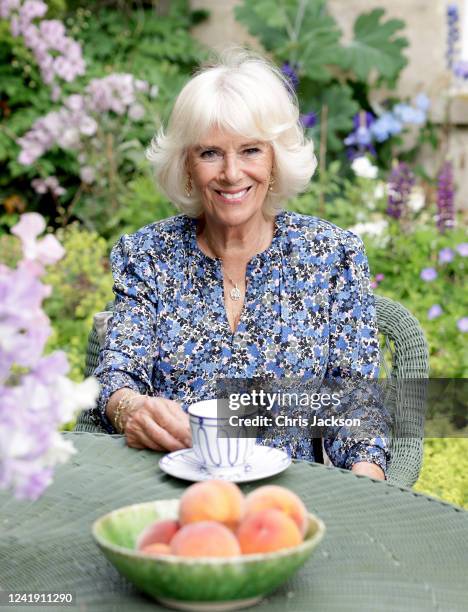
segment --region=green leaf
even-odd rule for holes
[[[402,20],[392,19],[385,22],[380,21],[384,13],[384,9],[378,8],[368,13],[360,15],[356,20],[354,26],[354,39],[346,51],[344,62],[346,67],[353,70],[357,78],[362,81],[366,81],[373,69],[377,70],[379,76],[378,80],[382,83],[386,82],[390,87],[394,85],[399,74],[408,61],[401,50],[408,46],[408,39],[401,37],[395,37],[396,32],[404,28],[405,24]]]
[[[264,2],[261,3],[260,12],[257,4],[249,1],[245,0],[243,5],[235,7],[235,12],[236,18],[248,28],[250,34],[258,38],[266,50],[273,50],[277,51],[277,48],[285,45],[288,40],[285,29],[269,25],[263,18],[263,8]],[[271,12],[278,13],[278,9],[276,5],[269,1],[268,4]]]
[[[235,9],[237,18],[246,25],[252,35],[258,37],[266,49],[274,52],[276,58],[281,62],[287,61],[299,63],[299,73],[321,82],[330,81],[333,76],[328,65],[342,65],[343,50],[339,44],[341,33],[334,19],[325,11],[325,0],[311,0],[307,2],[295,0],[263,0],[255,2],[244,0],[244,4]]]
[[[308,131],[309,136],[311,136],[317,146],[320,140],[320,129],[321,115],[323,107],[327,106],[327,147],[328,151],[336,152],[342,150],[343,146],[343,135],[352,130],[353,126],[353,117],[359,110],[359,106],[352,98],[352,91],[348,86],[344,85],[335,84],[322,89],[320,94],[308,103],[307,110],[312,110],[318,114],[319,120],[318,124]]]

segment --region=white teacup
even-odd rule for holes
[[[254,450],[256,439],[244,437],[248,429],[236,428],[239,434],[235,437],[218,437],[218,433],[224,430],[232,435],[232,428],[228,427],[228,418],[217,416],[217,399],[212,400],[204,400],[191,405],[188,410],[192,437],[193,450],[206,469],[211,473],[226,474],[233,471],[237,471],[246,464]]]

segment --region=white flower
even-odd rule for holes
[[[76,383],[72,381],[64,376],[59,376],[55,383],[55,387],[58,397],[60,397],[60,406],[61,418],[63,422],[69,422],[74,416],[77,411],[93,407],[96,399],[99,393],[99,384],[96,378],[92,377],[87,378],[81,383]]]
[[[64,131],[62,135],[58,139],[58,143],[61,147],[66,149],[71,148],[77,147],[80,141],[80,134],[78,129],[73,127],[74,128],[69,128]]]
[[[386,230],[388,226],[388,222],[384,219],[383,219],[372,222],[359,223],[347,229],[361,237],[365,235],[376,238],[381,236]]]
[[[92,184],[94,182],[95,178],[95,171],[93,167],[89,166],[85,166],[80,169],[80,177],[83,182],[88,184]]]
[[[59,432],[54,432],[51,437],[51,444],[50,446],[41,458],[41,460],[45,466],[52,466],[58,463],[64,463],[68,461],[71,456],[77,452],[75,448],[70,440],[65,440]]]
[[[425,197],[424,190],[419,186],[414,186],[410,194],[408,201],[408,207],[414,212],[418,212],[424,207],[425,203]]]
[[[371,164],[370,160],[367,157],[363,156],[354,159],[351,166],[355,174],[360,177],[370,179],[376,179],[378,172],[378,168]]]
[[[385,197],[386,187],[385,183],[381,182],[378,182],[374,190],[374,194],[373,194],[375,199],[381,199]]]
[[[96,121],[91,117],[87,115],[84,115],[80,122],[79,128],[81,133],[88,136],[91,136],[95,134],[98,126]]]

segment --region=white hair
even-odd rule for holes
[[[300,120],[297,99],[288,81],[279,69],[260,56],[238,48],[224,51],[215,64],[204,67],[184,86],[177,98],[166,131],[162,127],[152,140],[147,152],[147,159],[153,164],[156,180],[161,189],[180,211],[192,217],[198,217],[202,212],[202,201],[195,189],[189,197],[184,193],[188,178],[187,167],[187,157],[188,149],[201,143],[212,128],[218,128],[224,131],[267,142],[272,146],[274,158],[272,173],[274,177],[273,187],[267,193],[263,209],[265,214],[273,216],[279,212],[286,201],[305,190],[317,165],[312,142],[306,139]]]

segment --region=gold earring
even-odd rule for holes
[[[190,173],[187,178],[187,180],[185,188],[185,193],[186,197],[190,198],[192,194],[192,183]]]
[[[269,186],[268,190],[271,192],[273,192],[273,187],[275,183],[275,179],[272,173],[270,176]]]

